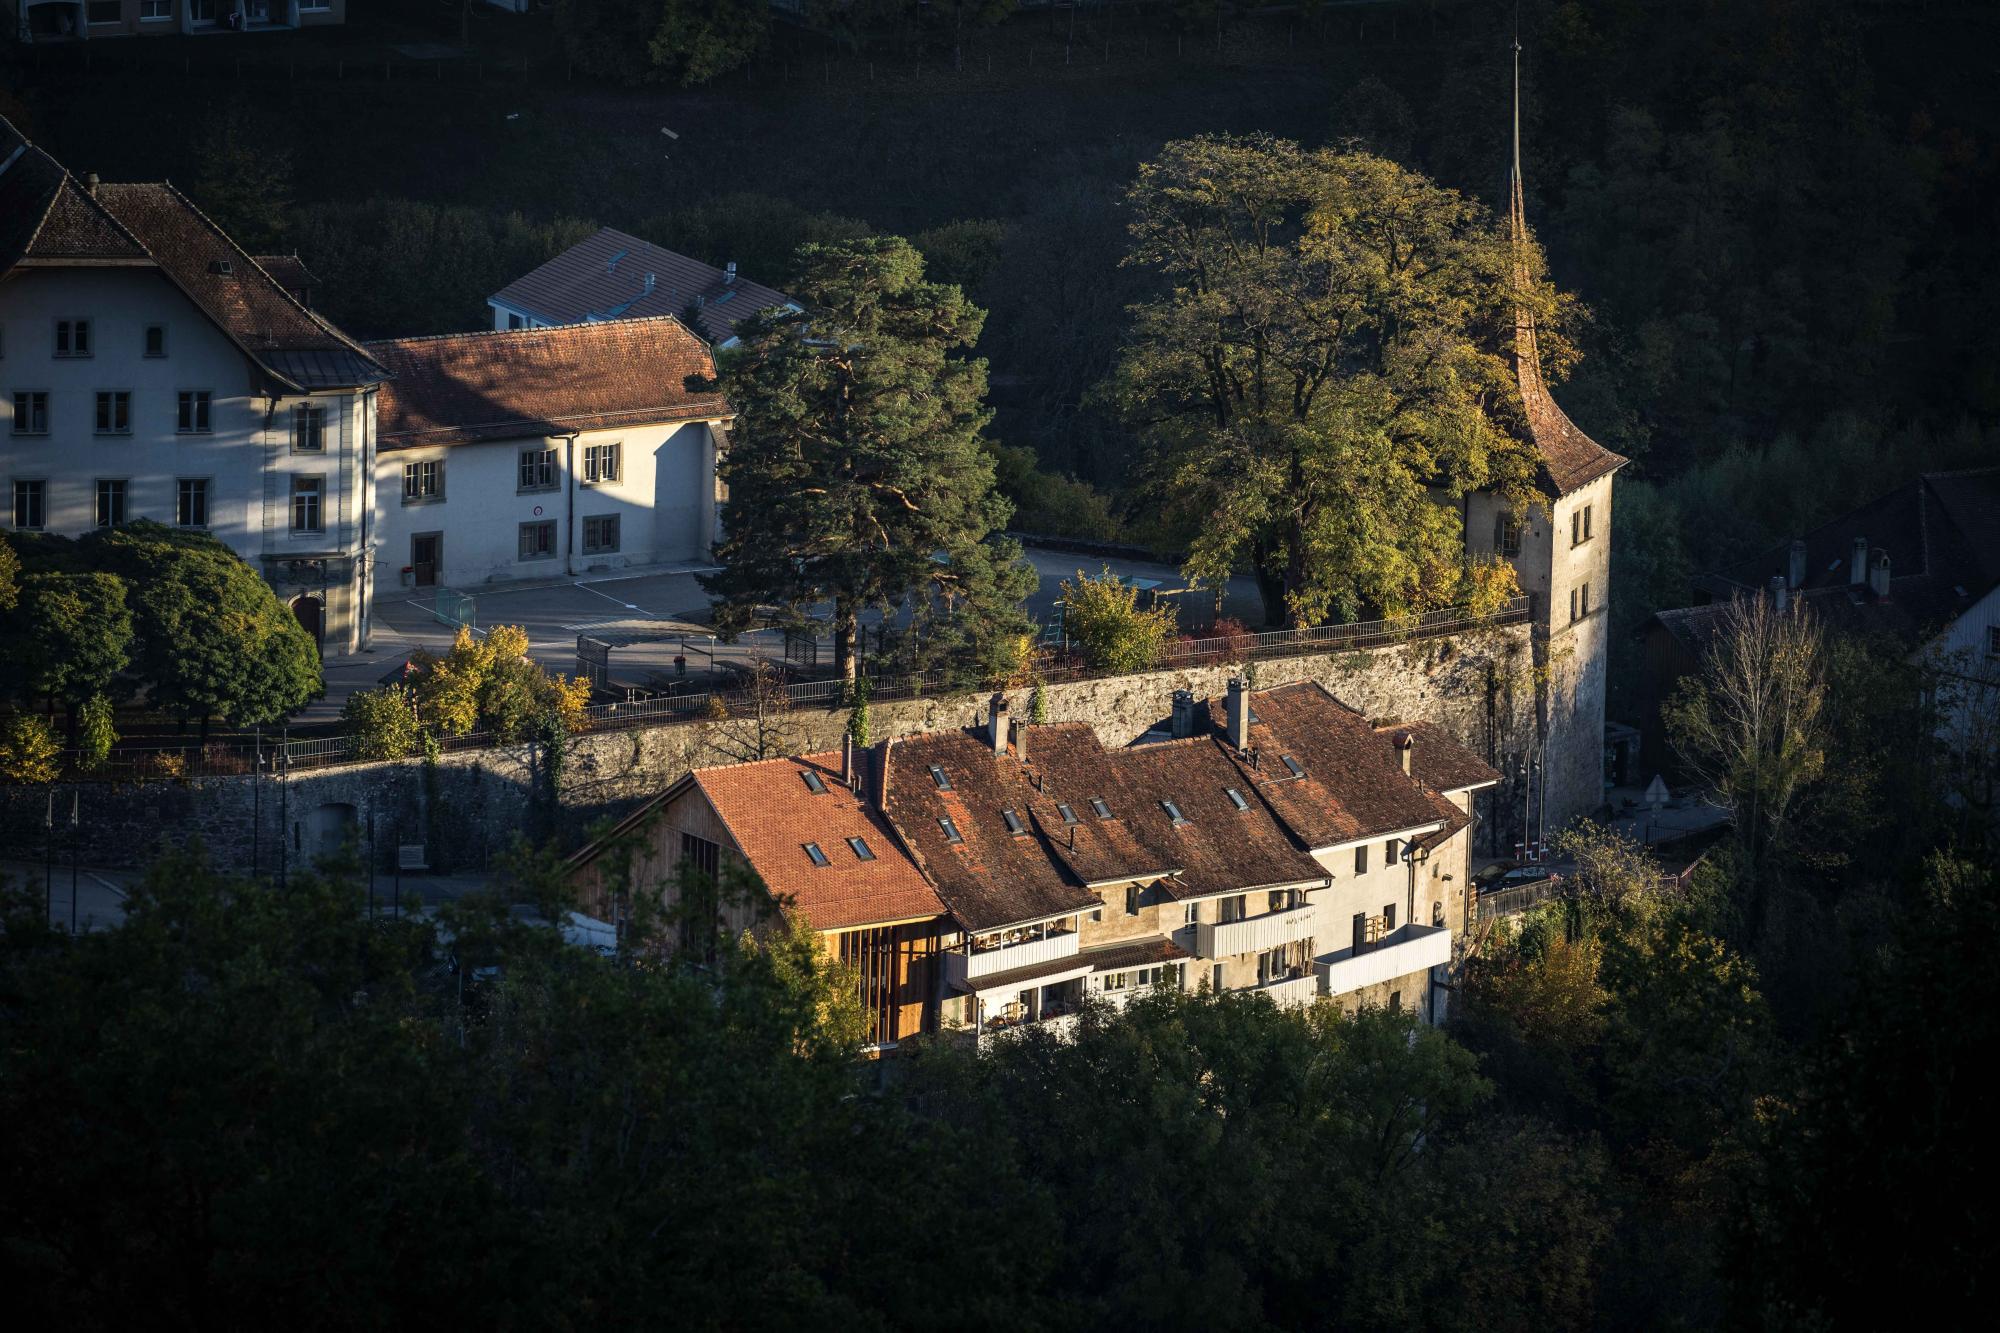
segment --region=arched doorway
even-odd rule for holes
[[[296,597],[290,604],[293,613],[301,626],[312,639],[316,649],[323,655],[324,605],[318,597],[308,594]]]

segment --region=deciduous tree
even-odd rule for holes
[[[1271,622],[1315,623],[1372,609],[1391,615],[1450,603],[1461,597],[1466,560],[1458,510],[1436,500],[1491,488],[1522,509],[1533,504],[1534,457],[1515,431],[1521,404],[1504,345],[1516,296],[1532,308],[1552,372],[1571,357],[1560,330],[1573,312],[1528,262],[1531,282],[1517,285],[1508,235],[1478,203],[1383,159],[1356,151],[1310,150],[1265,135],[1176,141],[1144,167],[1130,192],[1132,246],[1126,261],[1156,273],[1163,290],[1135,308],[1129,345],[1103,392],[1152,447],[1156,490],[1197,530],[1186,565],[1189,576],[1220,583],[1242,561],[1257,575]]]

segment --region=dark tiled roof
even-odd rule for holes
[[[1961,614],[2000,582],[2000,466],[1924,475],[1805,534],[1804,577],[1795,594],[1831,628],[1844,632],[1889,634],[1909,643],[1925,637]],[[1737,594],[1766,592],[1774,575],[1789,580],[1792,543],[1786,542],[1695,581],[1697,588],[1718,600],[1708,605],[1661,611],[1655,620],[1696,653],[1705,646],[1729,598]],[[1883,600],[1852,580],[1852,555],[1857,538],[1866,540],[1870,560],[1886,555],[1890,562],[1890,596]]]
[[[1549,391],[1542,372],[1533,316],[1525,307],[1516,306],[1514,362],[1523,415],[1524,433],[1539,455],[1545,484],[1557,494],[1568,494],[1623,466],[1628,460],[1594,441],[1568,418]],[[1517,153],[1511,180],[1510,231],[1516,252],[1515,281],[1523,284],[1527,281],[1526,256],[1527,233],[1522,177]]]
[[[1252,694],[1249,753],[1235,757],[1240,771],[1305,846],[1319,848],[1456,818],[1456,808],[1441,795],[1403,772],[1390,733],[1379,731],[1316,684],[1301,683]],[[1463,752],[1456,756],[1439,755],[1436,766],[1471,772],[1477,758]],[[1210,700],[1211,720],[1219,730],[1224,724],[1225,700]],[[1434,729],[1431,746],[1461,748]],[[1288,754],[1301,766],[1302,774],[1295,777],[1283,761]]]
[[[1247,889],[1325,881],[1325,872],[1293,839],[1212,736],[1149,743],[1120,750],[1105,750],[1090,729],[1035,728],[1029,733],[1029,765],[1046,776],[1045,794],[1062,793],[1083,822],[1066,828],[1047,801],[1037,809],[1056,855],[1091,882],[1171,872],[1163,887],[1176,900]],[[1114,818],[1098,819],[1087,802],[1102,795]],[[1247,808],[1239,811],[1226,794],[1231,787],[1245,793]],[[1162,805],[1171,800],[1185,819],[1177,825]],[[1065,835],[1074,830],[1074,847]]]
[[[366,346],[397,378],[380,393],[378,431],[383,449],[455,444],[667,421],[717,419],[729,411],[712,382],[715,369],[711,350],[671,316],[531,330],[470,333],[372,342]]]
[[[316,279],[298,255],[261,255],[255,257],[259,266],[290,294],[303,304],[311,287],[316,284]]]
[[[384,373],[358,345],[308,310],[170,184],[99,184],[92,192],[0,118],[0,239],[0,273],[17,266],[133,265],[159,269],[250,357],[276,378],[301,388],[363,385],[378,382]],[[295,363],[303,355],[309,370]]]
[[[1389,740],[1393,749],[1400,734],[1408,734],[1413,739],[1412,760],[1413,773],[1420,783],[1442,793],[1465,790],[1498,782],[1502,776],[1488,764],[1456,742],[1449,734],[1432,722],[1384,724],[1376,726],[1377,733]]]
[[[550,323],[568,324],[599,320],[687,314],[698,299],[702,303],[694,317],[697,332],[714,344],[733,337],[735,325],[762,309],[792,303],[785,294],[739,276],[731,284],[725,271],[611,228],[604,229],[513,282],[491,299]]]
[[[1038,831],[1043,804],[1054,819],[1054,802],[1035,790],[1030,770],[1009,754],[995,754],[983,737],[968,730],[923,734],[886,744],[881,751],[879,787],[884,809],[955,918],[969,930],[984,930],[1096,907],[1101,900],[1060,868]],[[1017,835],[1008,830],[1001,814],[1006,808],[1018,811],[1028,831]],[[951,788],[940,789],[928,770],[935,764],[947,775]],[[950,818],[960,837],[953,842],[937,821]],[[1034,728],[1028,745],[1032,760],[1038,733],[1055,729]]]

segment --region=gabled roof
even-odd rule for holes
[[[1952,621],[2000,585],[2000,466],[1922,475],[1804,534],[1804,578],[1790,594],[1814,612],[1828,628],[1847,633],[1883,633],[1912,644]],[[1711,604],[1660,611],[1653,620],[1695,653],[1704,650],[1732,596],[1765,594],[1774,576],[1790,580],[1792,542],[1785,542],[1696,580],[1696,588],[1715,599]],[[1852,559],[1856,541],[1865,542],[1870,562],[1885,556],[1890,560],[1890,594],[1884,599],[1853,579]]]
[[[1437,729],[1377,728],[1315,683],[1302,683],[1252,693],[1248,748],[1233,757],[1240,772],[1306,847],[1318,849],[1436,824],[1451,827],[1463,818],[1456,806],[1421,778],[1403,772],[1394,736],[1407,729],[1422,749],[1437,749],[1439,754],[1423,763],[1461,788],[1497,781],[1500,776]],[[1211,719],[1218,729],[1225,727],[1225,700],[1210,700]],[[1299,765],[1298,775],[1285,762],[1287,755]]]
[[[488,299],[554,325],[666,315],[683,316],[700,303],[693,315],[695,331],[712,343],[725,343],[733,337],[736,324],[767,307],[794,304],[785,294],[737,275],[732,282],[726,271],[611,228],[604,229],[513,282]]]
[[[729,411],[713,381],[715,366],[710,348],[671,316],[529,330],[477,332],[370,342],[367,347],[397,378],[380,393],[377,434],[384,450],[542,436],[661,422],[721,419]]]
[[[1543,486],[1558,495],[1568,494],[1623,466],[1628,460],[1594,441],[1568,418],[1549,391],[1543,375],[1533,315],[1524,304],[1516,303],[1513,356],[1517,383],[1522,403],[1524,433],[1540,458]],[[1526,225],[1519,122],[1519,48],[1517,43],[1515,63],[1513,162],[1510,183],[1509,220],[1516,290],[1524,290],[1529,282],[1528,259],[1529,233]]]
[[[792,901],[814,930],[828,930],[936,917],[944,906],[886,822],[839,780],[840,757],[836,752],[698,770],[692,777],[771,892]],[[818,845],[829,864],[816,866],[805,849],[807,842]],[[847,841],[861,838],[875,859],[863,860]],[[810,793],[803,775],[814,772],[825,791]]]
[[[0,246],[0,274],[17,269],[120,266],[156,269],[175,285],[251,359],[286,386],[301,389],[360,386],[381,381],[385,372],[359,345],[307,309],[170,183],[84,185],[0,118]]]
[[[1036,790],[1031,770],[1008,753],[996,755],[987,741],[969,730],[925,733],[885,744],[881,752],[879,787],[883,808],[954,917],[969,930],[986,930],[1097,907],[1101,901],[1074,876],[1060,868],[1039,829],[1055,818],[1054,799]],[[1026,831],[1016,835],[1006,827],[1002,811],[1015,809]],[[1028,750],[1032,759],[1038,734],[1058,729],[1032,728]],[[936,765],[951,785],[942,789],[929,771]],[[959,836],[955,842],[938,821],[949,818]]]

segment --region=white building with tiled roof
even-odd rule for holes
[[[310,311],[170,184],[104,184],[76,178],[0,119],[0,413],[5,415],[0,484],[11,529],[76,535],[141,519],[210,532],[262,572],[328,654],[354,651],[367,640],[374,394],[387,373],[364,349]]]

